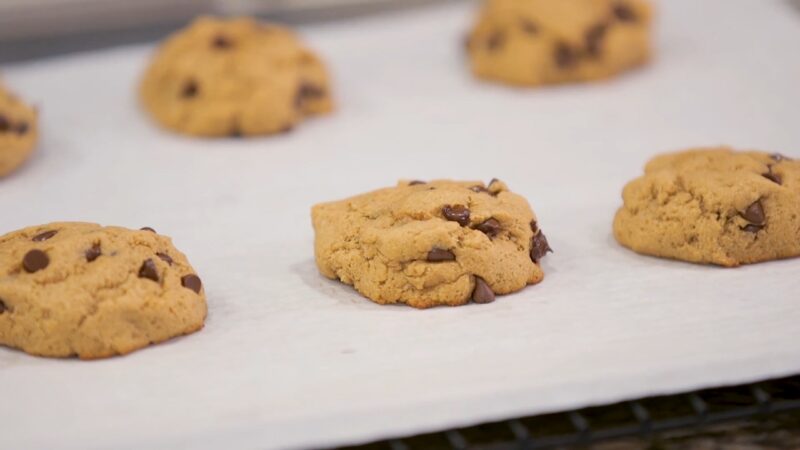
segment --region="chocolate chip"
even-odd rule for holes
[[[496,178],[492,178],[489,182],[487,186],[487,190],[495,196],[501,191],[497,190],[496,192],[491,192],[495,190],[491,187],[496,183],[501,183],[501,181],[500,180]]]
[[[227,37],[223,35],[216,35],[212,41],[212,47],[219,49],[229,49],[232,45],[231,41]]]
[[[181,98],[192,98],[196,96],[199,92],[199,86],[195,80],[187,80],[184,84],[181,90]]]
[[[29,126],[27,122],[19,122],[15,128],[16,133],[20,135],[22,135],[26,134],[29,129]]]
[[[182,286],[191,290],[199,294],[202,286],[201,280],[198,276],[194,274],[190,274],[182,277],[181,282]]]
[[[325,96],[325,91],[322,87],[307,82],[303,82],[299,86],[295,96],[295,106],[298,108],[302,107],[307,101],[321,98]]]
[[[23,259],[23,269],[29,273],[33,273],[46,268],[48,266],[50,261],[49,258],[45,252],[37,249],[33,249],[26,253]]]
[[[418,180],[414,180],[408,183],[409,186],[424,184],[426,184],[426,182],[424,181]]]
[[[752,224],[759,225],[765,225],[766,217],[760,200],[753,203],[749,206],[746,209],[742,214],[743,218]]]
[[[143,227],[139,229],[142,231],[148,231],[154,233],[158,233],[153,228],[149,227]]]
[[[791,158],[785,156],[779,153],[775,153],[770,155],[770,158],[777,162],[780,162],[786,160],[791,161]]]
[[[562,42],[556,45],[554,53],[554,57],[556,64],[559,68],[564,69],[570,68],[577,64],[578,58],[577,52],[568,45]]]
[[[456,204],[452,206],[450,205],[446,205],[442,208],[442,212],[446,219],[450,221],[454,221],[458,222],[462,226],[466,226],[469,224],[470,216],[470,210],[465,207],[466,206]]]
[[[476,303],[482,304],[494,302],[495,298],[495,294],[488,285],[482,278],[476,276],[475,279],[476,283],[472,295],[472,300]]]
[[[613,13],[615,17],[619,20],[623,22],[634,22],[637,20],[637,16],[633,9],[629,5],[620,2],[613,6]]]
[[[456,258],[455,254],[449,250],[437,248],[433,248],[428,252],[427,257],[427,262],[433,262],[454,261]]]
[[[169,255],[165,253],[157,252],[156,255],[157,256],[162,260],[167,263],[171,266],[172,265],[174,261],[173,260]]]
[[[11,124],[7,117],[1,114],[0,115],[0,132],[5,132],[7,131],[11,128]]]
[[[496,236],[500,232],[501,228],[500,222],[493,218],[490,218],[475,227],[478,230],[482,232],[491,238]]]
[[[752,233],[758,233],[764,227],[761,225],[749,224],[741,228],[744,231]]]
[[[498,50],[502,47],[505,42],[505,33],[501,31],[496,31],[490,34],[486,42],[486,46],[488,50],[493,52]]]
[[[549,252],[553,252],[549,245],[546,236],[540,231],[534,235],[531,241],[531,245],[530,256],[531,260],[537,263],[542,258]]]
[[[606,34],[608,27],[606,23],[600,23],[588,29],[585,34],[586,51],[588,55],[595,57],[600,55],[601,51],[602,42]]]
[[[0,314],[3,314],[6,310],[7,312],[8,308],[2,299],[0,299]]]
[[[777,184],[782,185],[782,179],[779,175],[772,172],[772,166],[768,166],[768,172],[761,175],[764,177]]]
[[[535,235],[539,232],[538,225],[535,219],[530,222],[530,227],[534,235]]]
[[[139,270],[138,275],[139,278],[146,278],[159,283],[159,276],[157,268],[155,264],[151,259],[146,259],[142,264]]]
[[[472,191],[478,193],[488,193],[489,191],[485,187],[478,185],[476,185],[469,188]]]
[[[538,26],[533,22],[527,19],[522,19],[520,23],[521,29],[525,32],[529,34],[534,35],[538,33],[539,31]]]
[[[51,238],[59,232],[56,230],[50,230],[41,233],[37,235],[32,238],[32,241],[37,242],[45,241]]]
[[[101,245],[99,242],[95,242],[89,249],[85,251],[85,255],[87,262],[92,262],[102,255]]]

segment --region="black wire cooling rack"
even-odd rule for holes
[[[582,447],[620,438],[638,438],[645,442],[662,433],[680,430],[700,430],[714,425],[752,420],[762,420],[791,412],[791,420],[779,426],[800,430],[800,375],[791,377],[738,386],[704,390],[677,395],[654,397],[559,413],[526,417],[421,435],[394,439],[353,447],[347,447],[342,450],[413,450],[420,449],[493,450],[522,449],[531,450]]]

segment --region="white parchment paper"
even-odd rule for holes
[[[134,88],[152,47],[130,47],[2,68],[7,82],[42,108],[43,141],[34,159],[19,173],[0,182],[0,223],[3,232],[48,221],[78,220],[158,229],[188,255],[206,284],[210,309],[206,328],[198,333],[119,358],[90,362],[38,358],[0,348],[0,449],[280,448],[343,444],[642,396],[790,374],[800,371],[800,259],[730,269],[706,267],[639,256],[616,245],[610,227],[622,187],[654,153],[699,145],[729,144],[800,156],[800,16],[782,0],[671,0],[660,2],[658,54],[651,66],[609,82],[534,90],[515,89],[475,82],[464,69],[458,44],[471,16],[471,5],[452,5],[302,29],[309,43],[327,57],[337,80],[338,113],[306,123],[287,136],[263,139],[203,141],[169,134],[155,127],[138,109]],[[490,304],[422,311],[373,305],[347,287],[321,278],[314,265],[309,206],[392,184],[399,178],[489,179],[499,177],[530,200],[555,251],[544,261],[545,282]]]

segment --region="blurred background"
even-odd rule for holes
[[[411,8],[424,4],[445,2],[449,0],[132,0],[0,0],[0,61],[16,61],[56,54],[152,40],[162,37],[199,14],[242,15],[256,15],[291,24],[331,20]]]

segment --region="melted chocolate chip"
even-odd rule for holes
[[[489,36],[486,42],[486,46],[489,51],[496,51],[500,49],[504,45],[505,41],[505,33],[501,31],[495,31]]]
[[[595,57],[599,56],[601,52],[602,42],[606,34],[608,27],[606,23],[600,23],[588,29],[585,34],[586,51],[589,56]]]
[[[143,227],[139,229],[142,231],[148,231],[154,233],[158,233],[153,228],[149,227]]]
[[[476,283],[472,295],[472,300],[476,303],[482,304],[494,302],[495,298],[495,294],[485,281],[481,278],[476,276],[475,279]]]
[[[59,232],[56,230],[51,230],[40,233],[32,238],[32,241],[37,242],[45,241],[51,238],[57,234]]]
[[[637,20],[637,16],[633,9],[629,5],[620,2],[613,6],[613,13],[615,17],[619,20],[623,22],[634,22]]]
[[[92,247],[85,251],[85,257],[88,262],[92,262],[102,255],[101,245],[98,241],[92,245]]]
[[[530,256],[531,260],[537,263],[542,258],[549,252],[552,252],[552,250],[548,243],[546,236],[540,231],[534,235],[531,241],[531,245]]]
[[[772,172],[772,166],[768,166],[768,172],[761,175],[764,177],[777,184],[782,185],[782,179],[779,175]]]
[[[302,107],[306,102],[324,97],[325,95],[325,89],[319,86],[307,82],[303,82],[299,86],[295,96],[295,106],[298,108]]]
[[[23,258],[23,267],[25,271],[29,273],[33,273],[46,268],[49,264],[50,261],[48,255],[43,251],[36,249],[28,251]]]
[[[222,35],[216,35],[212,41],[212,47],[219,49],[227,49],[231,47],[232,43],[226,36]]]
[[[791,161],[791,158],[789,158],[779,153],[775,153],[770,155],[770,158],[777,162],[780,162],[786,160]]]
[[[470,216],[470,210],[465,207],[466,206],[456,204],[458,205],[446,205],[442,208],[442,212],[446,219],[450,221],[458,222],[462,226],[466,226],[469,224]]]
[[[487,193],[489,192],[487,188],[484,187],[479,185],[476,185],[469,188],[472,191],[478,193]]]
[[[758,233],[762,228],[763,230],[763,226],[759,225],[751,224],[749,224],[741,228],[743,231],[753,233]]]
[[[29,126],[27,122],[19,122],[15,128],[16,133],[20,135],[22,135],[26,134],[29,129]]]
[[[5,313],[8,309],[8,308],[2,299],[0,299],[0,314],[1,314]]]
[[[522,19],[520,23],[520,26],[523,31],[529,34],[534,35],[538,33],[539,29],[537,25],[532,21],[527,19]]]
[[[181,282],[182,286],[195,292],[199,294],[202,287],[202,283],[200,278],[196,274],[191,274],[182,277]]]
[[[138,275],[139,278],[144,278],[149,279],[156,282],[159,282],[159,276],[157,268],[155,264],[151,259],[146,259],[142,264],[139,270]]]
[[[232,124],[231,129],[231,130],[228,135],[228,136],[232,138],[242,138],[243,136],[240,125],[239,126],[238,121],[236,121]]]
[[[491,238],[495,237],[499,233],[501,229],[500,222],[493,218],[490,218],[475,227],[478,230],[482,232]]]
[[[766,217],[760,200],[753,203],[742,213],[742,217],[746,220],[752,224],[759,225],[765,225]]]
[[[425,184],[427,183],[424,181],[418,180],[414,180],[408,183],[409,186]]]
[[[0,132],[5,132],[11,129],[11,124],[7,117],[1,114],[0,115]]]
[[[448,250],[439,248],[433,248],[428,252],[427,257],[427,262],[434,262],[453,261],[457,258],[454,253]]]
[[[160,252],[157,252],[156,255],[158,257],[162,260],[167,263],[171,266],[172,265],[174,261],[173,260],[168,254]]]
[[[181,97],[186,99],[195,97],[199,92],[199,86],[195,80],[191,80],[186,81],[181,89],[181,94],[180,92]]]
[[[577,52],[568,45],[564,43],[560,43],[556,45],[554,52],[554,59],[556,64],[559,68],[564,69],[570,68],[576,65],[578,61],[578,56]]]

